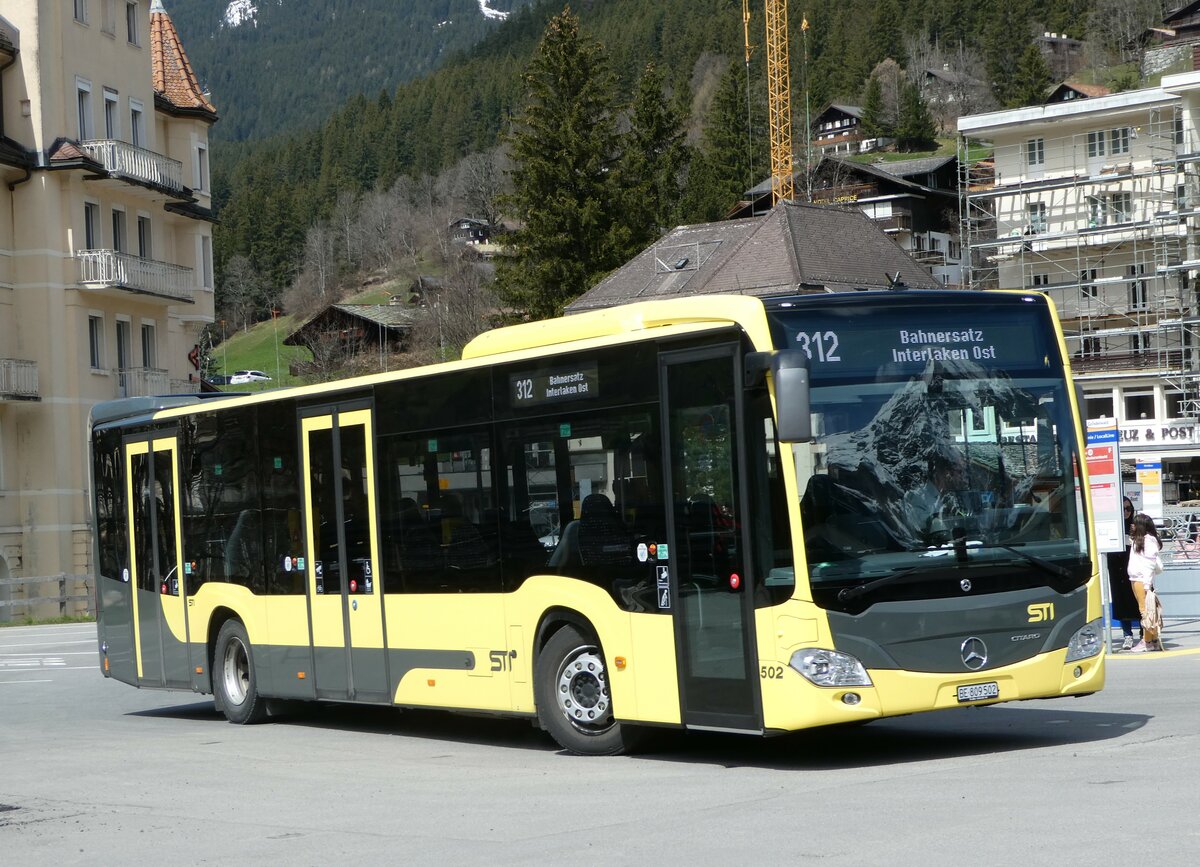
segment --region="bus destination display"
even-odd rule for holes
[[[510,376],[510,393],[512,397],[512,405],[516,408],[558,403],[584,399],[593,399],[599,396],[599,386],[598,365],[594,362],[567,368],[516,373]]]
[[[971,363],[988,367],[1020,368],[1039,367],[1050,353],[1038,322],[1028,317],[1002,317],[999,322],[962,322],[943,317],[931,317],[926,321],[896,320],[893,327],[881,327],[875,321],[865,326],[845,318],[823,322],[806,317],[789,323],[788,334],[791,346],[805,353],[815,376],[910,374],[922,372],[931,363]]]

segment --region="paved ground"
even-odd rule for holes
[[[673,734],[650,756],[586,760],[560,754],[546,737],[520,722],[350,707],[314,708],[280,722],[250,728],[227,725],[203,698],[184,693],[151,693],[102,679],[96,668],[93,625],[0,629],[0,865],[138,864],[546,864],[574,863],[903,865],[1072,864],[1101,859],[1165,865],[1193,864],[1200,849],[1200,628],[1173,623],[1166,653],[1113,657],[1106,691],[1086,698],[950,711],[769,740]]]

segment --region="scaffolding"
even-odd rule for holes
[[[1017,288],[1047,293],[1056,302],[1076,374],[1118,375],[1161,378],[1175,403],[1177,418],[1200,418],[1200,308],[1197,297],[1197,275],[1200,271],[1200,134],[1185,127],[1179,106],[1160,104],[1093,121],[1097,128],[1057,138],[1029,138],[994,148],[986,159],[972,159],[979,144],[959,136],[960,232],[964,250],[967,285],[973,288]]]

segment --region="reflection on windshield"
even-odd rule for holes
[[[870,382],[821,382],[812,390],[816,438],[813,470],[801,502],[808,559],[814,583],[871,577],[910,567],[947,565],[968,550],[972,560],[1019,560],[1002,546],[1015,547],[1041,558],[1080,554],[1083,545],[1071,417],[1062,381],[1046,377],[1015,378],[968,360],[930,361],[918,375],[889,375],[885,368]]]

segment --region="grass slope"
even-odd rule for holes
[[[247,331],[240,331],[229,337],[214,349],[213,355],[216,362],[216,373],[232,374],[235,370],[248,369],[262,370],[273,378],[272,382],[247,384],[234,386],[222,386],[223,390],[250,391],[260,391],[269,388],[303,384],[301,380],[288,374],[289,366],[292,361],[302,361],[311,358],[306,348],[283,345],[283,341],[300,323],[295,316],[282,316],[277,319],[256,324]]]

